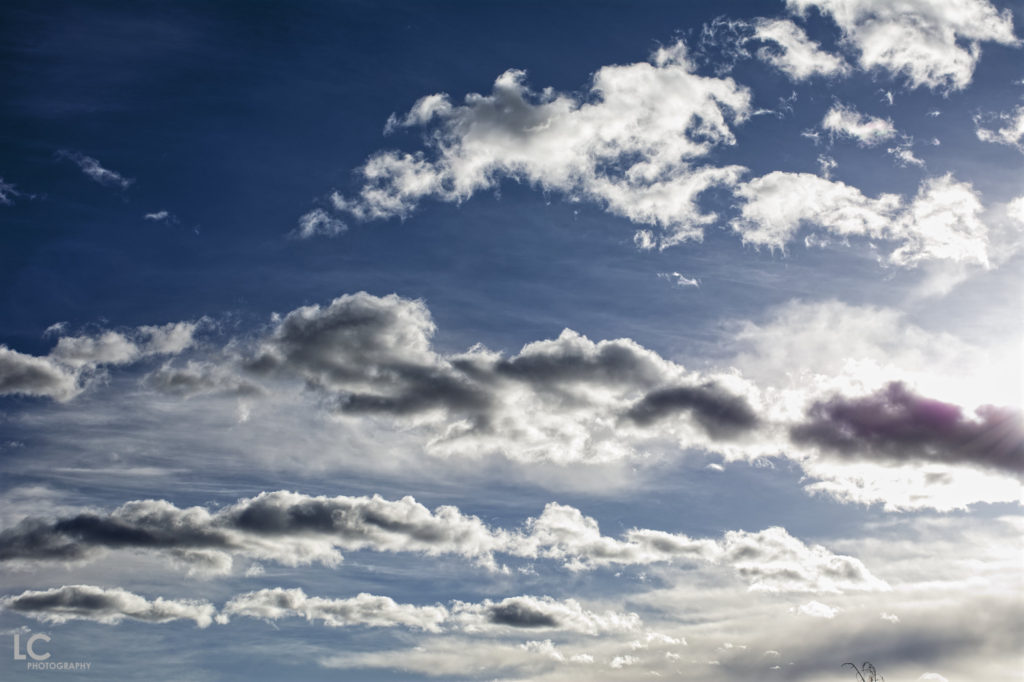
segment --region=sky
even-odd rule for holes
[[[1021,478],[1024,467],[1024,7],[1019,0],[789,0],[741,2],[27,2],[0,5],[0,617],[3,679],[281,680],[691,680],[697,682],[869,680],[868,661],[889,681],[955,682],[1024,680],[1024,549]]]

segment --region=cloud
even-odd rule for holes
[[[673,272],[671,273],[658,273],[659,278],[674,282],[677,286],[684,287],[689,287],[700,288],[700,281],[695,278],[689,278],[678,272]]]
[[[98,183],[104,185],[118,187],[125,190],[134,183],[134,179],[127,178],[116,172],[103,167],[96,159],[77,152],[62,150],[57,153],[58,157],[70,160],[78,166],[86,176]]]
[[[842,43],[853,49],[862,69],[883,69],[894,76],[902,76],[911,88],[926,87],[932,89],[961,90],[971,83],[975,66],[981,55],[980,43],[990,41],[1005,45],[1019,44],[1013,32],[1013,21],[1010,9],[999,11],[986,0],[949,0],[942,2],[927,0],[911,0],[897,5],[883,0],[786,0],[790,11],[803,15],[812,7],[831,17],[842,31]]]
[[[24,395],[50,398],[60,401],[69,400],[80,392],[76,372],[45,357],[37,357],[21,353],[0,345],[0,395]]]
[[[855,188],[838,181],[831,181],[811,174],[775,171],[742,185],[735,194],[741,199],[740,214],[730,225],[742,235],[744,243],[782,249],[795,238],[802,226],[812,226],[841,238],[862,237],[893,242],[898,246],[887,255],[888,263],[904,267],[913,267],[925,262],[942,262],[986,268],[990,267],[989,230],[981,218],[983,209],[977,193],[969,183],[957,181],[949,174],[924,180],[911,204],[905,206],[897,194],[882,194],[873,200]],[[805,197],[801,202],[790,201],[793,196]]]
[[[1003,127],[996,130],[985,128],[980,125],[987,118],[978,114],[974,119],[976,130],[976,134],[979,140],[986,142],[1012,146],[1024,153],[1024,105],[1019,105],[1011,112],[998,115],[997,119],[1005,123]]]
[[[131,501],[106,514],[86,512],[49,522],[32,517],[0,533],[0,560],[52,560],[69,561],[93,558],[103,550],[120,549],[165,553],[195,571],[223,573],[231,570],[233,554],[292,566],[318,563],[334,567],[343,560],[338,549],[416,552],[430,555],[456,554],[493,566],[493,551],[504,546],[504,535],[490,531],[477,517],[463,515],[455,507],[440,507],[432,512],[409,496],[392,502],[379,497],[312,497],[284,491],[262,493],[214,512],[200,507],[180,508],[164,500]]]
[[[303,240],[315,236],[335,236],[347,230],[345,223],[331,216],[325,210],[317,208],[301,216],[298,221],[298,228],[293,234]]]
[[[800,614],[815,618],[832,619],[838,614],[839,609],[835,608],[814,600],[811,601],[796,608],[796,612]]]
[[[773,311],[762,324],[744,323],[735,331],[739,352],[734,361],[738,370],[758,384],[763,392],[761,418],[767,423],[785,423],[792,429],[808,423],[815,405],[828,405],[832,399],[851,400],[872,396],[883,397],[891,384],[901,381],[912,396],[926,396],[961,411],[964,423],[983,421],[980,415],[990,409],[993,416],[1020,408],[1020,387],[1006,378],[1019,371],[1020,352],[1013,340],[978,347],[950,334],[930,332],[909,322],[901,312],[886,308],[847,305],[836,301],[810,302],[794,301]],[[960,457],[921,459],[873,455],[871,438],[855,442],[851,431],[850,451],[844,455],[789,435],[780,447],[797,461],[807,476],[805,490],[827,494],[842,502],[862,504],[882,503],[888,511],[931,508],[940,510],[961,509],[976,501],[998,502],[1019,500],[1019,482],[1013,472],[984,461],[971,463]],[[848,425],[836,422],[831,424],[841,431]],[[902,408],[893,416],[909,413],[909,408]],[[1008,407],[983,408],[991,403]],[[870,424],[858,425],[870,432]]]
[[[697,76],[681,42],[657,50],[648,62],[602,67],[595,73],[587,91],[580,95],[545,89],[539,93],[527,87],[525,72],[510,69],[496,79],[491,94],[467,94],[463,104],[453,104],[445,93],[422,97],[406,114],[390,118],[386,131],[425,126],[429,131],[427,150],[412,154],[389,151],[375,153],[359,171],[364,184],[355,197],[333,196],[335,207],[363,220],[408,216],[424,197],[459,203],[507,178],[595,203],[634,222],[661,228],[661,247],[702,236],[702,226],[713,221],[716,215],[702,212],[697,200],[710,187],[734,185],[743,169],[737,166],[719,167],[695,165],[715,147],[735,143],[730,125],[742,123],[750,114],[750,91],[730,80]]]
[[[106,589],[88,585],[68,585],[57,588],[39,591],[25,591],[19,595],[0,598],[0,608],[44,622],[59,624],[74,620],[84,620],[113,625],[126,619],[151,623],[165,623],[178,620],[192,620],[201,628],[206,628],[212,623],[216,610],[209,602],[194,600],[174,600],[158,598],[152,601],[120,588]]]
[[[328,397],[340,415],[350,417],[370,415],[388,416],[434,433],[427,450],[439,455],[500,453],[516,461],[611,461],[633,456],[635,450],[614,426],[637,401],[660,388],[694,392],[689,407],[676,404],[676,419],[662,421],[655,435],[699,446],[713,440],[741,438],[755,423],[743,415],[751,410],[733,382],[715,384],[713,378],[696,375],[627,339],[594,342],[571,330],[564,330],[557,338],[529,343],[511,357],[476,347],[465,353],[443,356],[434,351],[431,340],[436,328],[424,303],[393,296],[379,297],[360,293],[338,297],[327,306],[304,306],[285,315],[241,364],[252,377],[298,377]],[[668,413],[667,398],[654,393],[639,410]],[[641,429],[645,420],[640,416],[625,431]]]
[[[238,595],[225,604],[221,612],[220,622],[225,622],[229,616],[243,616],[268,620],[276,620],[288,617],[304,617],[310,622],[321,621],[328,627],[364,626],[373,627],[405,627],[438,633],[449,614],[444,606],[419,606],[397,603],[389,597],[362,593],[348,599],[332,599],[307,596],[302,589],[269,588]]]
[[[730,567],[752,590],[775,592],[840,592],[846,590],[888,590],[884,582],[874,577],[858,558],[834,554],[820,545],[808,546],[779,526],[757,532],[727,531],[721,540],[701,539],[649,529],[630,529],[621,540],[602,535],[595,519],[583,515],[578,509],[552,502],[547,505],[540,516],[526,522],[526,533],[519,537],[517,554],[562,560],[569,570],[590,570],[598,567],[616,565],[640,565],[678,561],[687,563]]]
[[[890,147],[886,150],[894,159],[897,165],[904,167],[915,166],[922,167],[926,164],[914,154],[912,148],[912,142],[903,142],[894,147]]]
[[[0,177],[0,205],[13,205],[14,201],[14,198],[21,196],[21,192],[17,191],[15,185],[4,181],[2,177]]]
[[[706,384],[701,386],[666,388],[650,392],[628,410],[627,416],[638,424],[646,425],[680,413],[689,413],[712,437],[724,437],[740,432],[748,431],[758,425],[758,418],[746,400],[730,393],[713,384]]]
[[[806,80],[814,76],[839,76],[848,74],[850,67],[841,57],[822,51],[817,43],[809,39],[803,29],[789,20],[760,18],[753,23],[753,39],[774,44],[775,49],[764,47],[757,51],[758,58],[774,66],[785,73],[792,79],[798,81]]]
[[[233,395],[241,397],[265,396],[268,391],[260,385],[239,376],[227,366],[213,362],[189,360],[183,365],[174,366],[170,363],[166,363],[158,369],[146,375],[145,384],[160,392],[185,398],[210,394]]]
[[[983,406],[976,410],[976,418],[968,418],[960,406],[921,397],[895,381],[877,393],[857,398],[837,397],[814,404],[809,411],[806,423],[793,427],[792,436],[796,442],[813,444],[825,450],[847,457],[867,458],[898,462],[909,460],[976,465],[995,468],[1018,474],[1024,472],[1024,417],[1018,409]]]
[[[432,512],[409,496],[391,502],[380,497],[314,497],[286,491],[266,492],[213,512],[201,507],[179,508],[164,499],[131,501],[106,514],[88,511],[51,520],[30,516],[0,533],[0,561],[22,562],[87,560],[112,549],[163,553],[196,571],[227,573],[235,555],[292,566],[317,563],[332,567],[342,562],[341,549],[420,553],[428,556],[457,555],[494,570],[496,555],[561,561],[568,570],[579,571],[611,566],[679,562],[729,566],[755,591],[813,591],[874,590],[886,588],[857,558],[834,554],[819,545],[808,546],[778,526],[758,532],[728,531],[721,540],[701,539],[649,529],[630,529],[621,540],[601,535],[597,521],[571,506],[549,503],[538,517],[527,519],[520,529],[492,528],[452,506],[440,506]],[[517,617],[524,622],[545,613],[556,621],[573,620],[547,602],[507,601],[468,610],[462,621],[484,627],[480,617],[492,624],[514,625]]]
[[[452,607],[452,621],[465,632],[481,632],[511,630],[533,631],[538,630],[555,630],[593,635],[611,632],[630,632],[639,629],[642,624],[637,614],[608,611],[601,613],[585,610],[574,598],[561,601],[550,597],[518,596],[497,601],[485,600],[481,603],[468,603],[456,601]]]
[[[835,136],[855,139],[861,146],[873,146],[895,136],[896,131],[891,121],[863,114],[851,107],[836,102],[827,112],[822,122],[823,129]]]
[[[51,398],[62,402],[72,399],[84,390],[83,382],[99,368],[114,365],[126,365],[154,355],[176,355],[193,346],[195,333],[203,321],[170,323],[158,326],[144,325],[128,332],[106,331],[90,336],[64,336],[59,338],[55,347],[44,357],[31,356],[0,346],[0,395],[16,394]],[[63,324],[51,326],[47,331],[63,332],[64,328]]]

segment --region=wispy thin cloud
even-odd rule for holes
[[[57,157],[69,160],[76,164],[85,175],[99,184],[126,189],[134,183],[134,179],[126,177],[115,171],[103,167],[97,159],[78,152],[73,152],[65,150],[61,150],[57,152]]]

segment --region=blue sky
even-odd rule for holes
[[[0,629],[14,652],[0,667],[12,679],[73,675],[100,679],[607,680],[853,680],[842,662],[872,660],[889,681],[1021,680],[1022,240],[1024,225],[1024,5],[991,1],[786,0],[777,2],[195,3],[6,3],[1,10],[0,201]],[[62,662],[90,663],[87,671],[31,669]]]

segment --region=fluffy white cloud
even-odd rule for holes
[[[794,80],[801,81],[817,75],[826,76],[836,76],[848,74],[850,67],[841,57],[821,50],[819,45],[808,38],[803,29],[791,21],[783,19],[761,19],[753,23],[753,39],[773,43],[776,49],[760,48],[757,53],[759,58],[781,70]]]
[[[996,129],[984,128],[981,124],[986,118],[980,115],[975,117],[976,133],[979,140],[987,142],[1012,146],[1024,153],[1024,105],[1016,107],[1012,112],[1000,114],[996,119],[1005,125]]]
[[[777,526],[756,533],[729,530],[721,540],[699,539],[652,529],[631,529],[620,539],[602,535],[597,521],[573,507],[549,502],[542,514],[517,529],[493,528],[449,505],[432,512],[409,496],[392,502],[379,497],[315,497],[280,491],[261,494],[213,512],[201,507],[179,508],[164,500],[131,501],[108,513],[82,512],[50,521],[29,516],[0,534],[0,561],[27,563],[50,560],[69,561],[93,558],[105,549],[162,552],[198,571],[228,571],[235,555],[294,566],[318,563],[333,567],[343,561],[339,549],[418,553],[433,556],[456,555],[496,569],[495,555],[558,560],[573,571],[616,565],[642,565],[677,562],[729,567],[753,590],[797,592],[837,592],[847,590],[877,590],[887,588],[857,558],[835,554],[820,546],[807,545]],[[516,608],[526,620],[533,613],[548,612],[549,620],[577,622],[577,632],[593,628],[581,626],[583,615],[565,615],[579,606],[514,601],[456,610],[467,628],[480,613],[498,614],[492,624],[513,625]],[[591,615],[592,627],[597,628],[600,617]]]
[[[983,209],[977,193],[969,183],[956,181],[950,174],[925,180],[911,203],[905,206],[898,195],[882,194],[876,198],[870,198],[857,189],[838,181],[832,181],[810,174],[775,171],[742,185],[735,194],[743,200],[739,215],[731,224],[742,236],[744,243],[782,249],[795,238],[801,228],[809,226],[842,238],[859,237],[893,242],[897,247],[888,254],[887,260],[896,266],[913,267],[925,262],[945,262],[986,268],[990,266],[989,231],[982,219]],[[804,197],[800,202],[791,201],[792,196]]]
[[[463,105],[453,104],[446,94],[424,96],[403,117],[392,116],[387,130],[423,125],[431,129],[428,150],[414,155],[390,151],[374,154],[360,170],[364,183],[355,198],[334,194],[334,206],[362,220],[408,215],[422,198],[432,197],[457,203],[508,178],[596,203],[635,222],[661,227],[664,246],[687,239],[700,239],[702,226],[716,218],[698,207],[697,197],[710,186],[735,184],[743,169],[737,166],[720,168],[694,165],[715,146],[733,144],[732,124],[742,123],[750,114],[750,92],[731,80],[697,76],[681,42],[657,50],[648,62],[602,67],[594,75],[588,92],[580,95],[528,88],[523,71],[511,70],[498,77],[490,95],[468,94]]]
[[[981,55],[980,42],[990,41],[1006,45],[1016,45],[1011,10],[998,11],[988,0],[909,0],[898,4],[883,0],[787,0],[787,8],[803,15],[812,7],[832,17],[843,33],[843,42],[855,51],[860,65],[865,69],[883,69],[894,75],[903,76],[911,88],[923,87],[956,90],[965,88],[971,81],[975,66]]]
[[[201,322],[180,322],[156,326],[141,326],[129,332],[106,331],[90,336],[61,337],[48,355],[43,357],[31,356],[0,346],[0,395],[13,394],[47,397],[60,401],[66,401],[78,395],[84,388],[83,383],[92,373],[105,366],[130,364],[154,355],[176,355],[192,346],[195,333]]]
[[[73,620],[85,620],[108,624],[116,624],[126,619],[152,623],[163,623],[179,620],[193,620],[201,628],[209,627],[217,610],[209,602],[196,600],[176,600],[160,598],[150,601],[143,597],[120,588],[103,588],[87,585],[67,585],[59,588],[37,591],[28,590],[19,595],[0,598],[0,608],[48,623],[63,623]]]
[[[440,631],[442,623],[449,617],[447,609],[440,605],[424,606],[397,603],[390,597],[361,593],[352,598],[336,599],[308,597],[302,589],[269,588],[238,595],[224,605],[218,622],[226,622],[230,616],[243,616],[268,620],[275,620],[288,617],[305,617],[309,622],[320,621],[330,627],[361,626],[378,627],[393,627],[400,626],[434,632]]]
[[[864,114],[851,107],[836,102],[827,112],[822,122],[823,129],[835,136],[851,138],[864,146],[872,146],[891,138],[897,134],[892,121]]]

